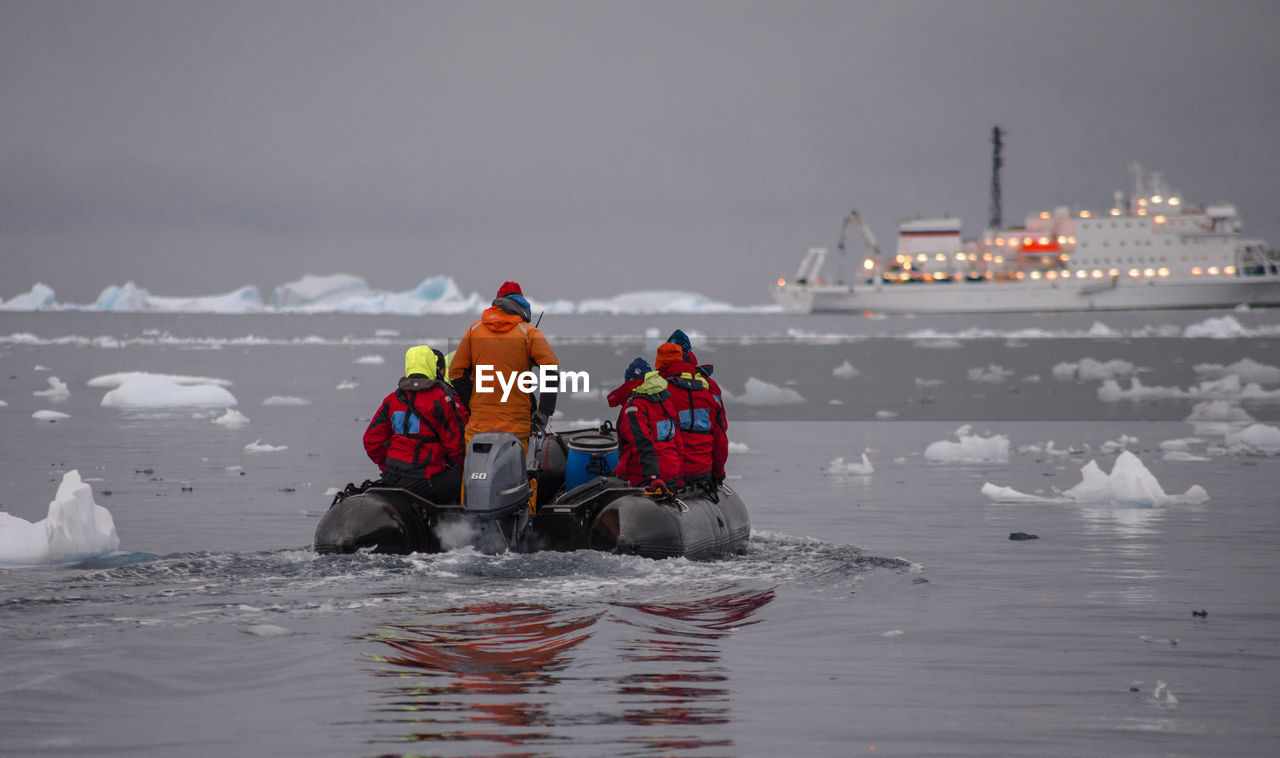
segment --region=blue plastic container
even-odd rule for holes
[[[571,490],[597,477],[611,475],[619,459],[617,441],[612,436],[593,434],[582,434],[569,438],[565,474],[565,491]]]

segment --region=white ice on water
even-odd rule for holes
[[[728,442],[728,454],[742,454],[749,453],[750,449],[748,444],[731,441]]]
[[[51,376],[46,378],[50,388],[45,390],[34,391],[33,395],[47,398],[52,401],[59,402],[67,400],[70,396],[70,391],[68,385],[56,376]]]
[[[849,380],[861,373],[846,359],[843,363],[833,369],[832,374],[837,378]]]
[[[32,419],[55,422],[61,420],[70,418],[69,414],[63,412],[45,409],[35,411],[32,415]]]
[[[373,290],[362,277],[343,273],[325,275],[304,274],[300,279],[275,287],[266,302],[257,287],[248,284],[226,294],[189,297],[157,296],[133,282],[105,287],[95,302],[88,304],[59,303],[52,288],[39,282],[29,291],[0,302],[0,311],[70,310],[127,312],[282,313],[336,313],[413,315],[478,313],[490,305],[492,297],[476,293],[464,294],[450,276],[430,276],[408,291]],[[566,300],[544,301],[529,299],[534,311],[554,313],[601,313],[618,314],[776,312],[781,309],[774,305],[736,306],[719,301],[697,292],[654,290],[628,292],[606,298],[594,298],[576,302]]]
[[[132,409],[153,409],[183,407],[226,408],[237,405],[238,401],[228,390],[215,384],[196,384],[182,383],[164,375],[139,373],[125,379],[114,389],[105,394],[101,402],[102,406]]]
[[[229,428],[237,428],[250,424],[249,418],[239,411],[233,408],[228,408],[223,415],[213,419],[212,423]]]
[[[848,475],[861,476],[869,476],[874,472],[874,468],[866,452],[862,452],[860,461],[854,461],[846,463],[844,457],[838,457],[831,461],[823,470],[823,474],[834,476],[844,476]]]
[[[91,487],[82,481],[77,470],[65,473],[54,500],[50,502],[46,518],[34,523],[0,511],[0,563],[11,565],[33,565],[81,560],[117,550],[120,543],[110,511],[94,503]]]
[[[1014,371],[995,364],[990,364],[985,367],[970,368],[967,373],[969,381],[980,383],[1003,383],[1005,379],[1014,374]]]
[[[384,364],[386,359],[381,355],[373,354],[371,355],[365,355],[360,357],[355,360],[355,363],[361,365],[368,365],[379,366]]]
[[[1193,370],[1197,373],[1211,379],[1220,379],[1229,375],[1238,376],[1241,380],[1262,385],[1280,383],[1280,368],[1267,364],[1263,364],[1247,357],[1229,365],[1205,363],[1194,365]]]
[[[267,406],[301,406],[310,405],[311,401],[304,398],[293,396],[284,396],[274,395],[266,398],[262,401],[262,405]]]
[[[931,443],[925,448],[924,455],[925,459],[933,462],[944,463],[1007,463],[1010,458],[1010,441],[1005,435],[993,435],[986,438],[973,434],[970,426],[966,425],[956,430],[957,441],[944,440]]]
[[[1100,381],[1108,379],[1114,379],[1132,376],[1136,370],[1135,365],[1131,362],[1119,359],[1114,359],[1103,362],[1089,357],[1083,357],[1077,362],[1062,362],[1055,365],[1051,370],[1056,379],[1065,380]]]
[[[1227,447],[1239,452],[1268,455],[1275,455],[1280,454],[1280,428],[1256,423],[1241,430],[1228,432],[1225,436],[1225,440]]]
[[[758,406],[787,405],[805,403],[806,399],[793,389],[778,386],[750,376],[745,382],[744,391],[741,395],[727,397],[733,401],[747,405]]]
[[[1246,329],[1232,316],[1227,315],[1216,318],[1209,318],[1196,324],[1190,325],[1185,329],[1182,336],[1186,338],[1201,338],[1226,339],[1251,336],[1250,330]]]
[[[105,387],[117,388],[129,380],[141,377],[150,377],[161,378],[177,384],[188,385],[200,385],[231,386],[232,382],[228,380],[219,378],[187,375],[136,371],[101,375],[88,380],[87,386],[100,388]]]
[[[996,502],[1057,502],[1096,505],[1139,506],[1153,507],[1187,503],[1191,504],[1205,502],[1210,498],[1202,486],[1194,485],[1181,495],[1167,494],[1151,472],[1136,455],[1125,450],[1117,457],[1110,474],[1104,473],[1093,459],[1081,469],[1082,482],[1055,497],[1044,497],[1023,493],[1009,487],[985,483],[981,490],[983,495]]]
[[[256,454],[282,452],[288,449],[288,445],[273,446],[269,444],[263,444],[259,438],[252,443],[246,444],[243,449],[245,453]]]

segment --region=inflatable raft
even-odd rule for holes
[[[466,454],[462,505],[433,503],[409,491],[369,482],[340,491],[318,524],[313,545],[318,553],[350,553],[362,550],[390,554],[431,553],[471,545],[485,552],[592,549],[655,558],[712,559],[745,552],[750,533],[749,515],[739,495],[728,486],[683,488],[667,496],[653,496],[610,475],[617,458],[616,434],[609,426],[537,437],[527,458],[518,439],[507,433],[475,434]]]

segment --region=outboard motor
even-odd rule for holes
[[[528,503],[531,493],[526,474],[524,449],[519,439],[508,432],[483,432],[473,436],[466,450],[463,485],[463,507],[476,529],[475,547],[486,553],[495,553],[518,548],[529,522]]]

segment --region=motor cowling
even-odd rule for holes
[[[479,520],[495,520],[526,510],[531,492],[526,473],[524,448],[518,437],[506,432],[483,432],[473,436],[466,450],[463,487],[463,507],[468,514]]]

